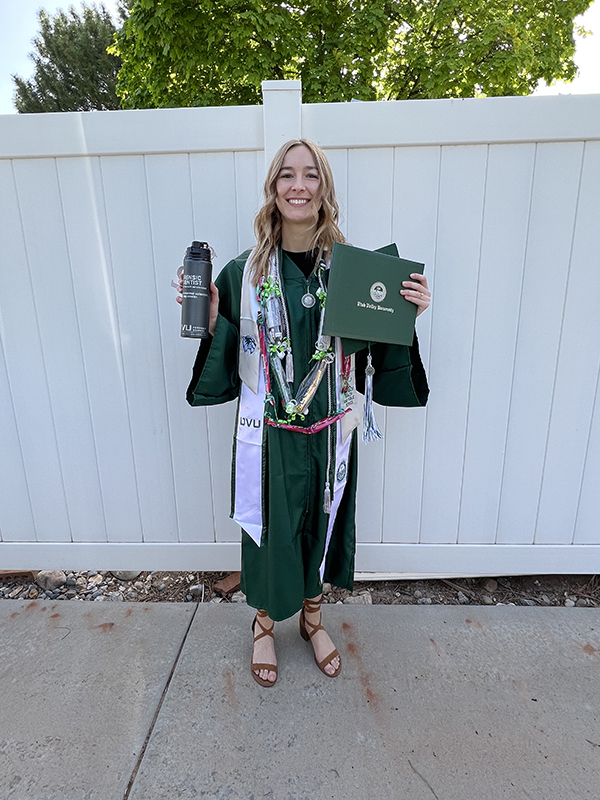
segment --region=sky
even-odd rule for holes
[[[0,114],[16,113],[12,101],[14,83],[11,79],[11,74],[16,74],[24,78],[29,78],[33,70],[28,54],[32,49],[31,42],[38,30],[36,12],[41,7],[53,14],[58,8],[67,9],[71,4],[80,9],[80,3],[58,2],[49,0],[0,0],[0,19],[2,23],[0,29]],[[580,72],[578,78],[571,84],[558,83],[550,87],[539,87],[533,94],[600,93],[600,0],[596,0],[586,14],[576,20],[594,34],[578,41],[575,60]],[[116,0],[105,0],[104,4],[116,19]]]

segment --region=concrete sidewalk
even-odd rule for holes
[[[315,800],[357,798],[424,800],[564,800],[600,797],[600,609],[437,606],[325,606],[326,623],[343,657],[343,672],[335,681],[322,676],[314,664],[311,647],[299,638],[296,618],[276,625],[280,676],[274,689],[262,689],[249,673],[252,609],[241,605],[144,604],[0,601],[0,800],[260,800]]]

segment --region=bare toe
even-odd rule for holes
[[[265,680],[271,683],[275,682],[277,675],[275,672],[264,669],[259,670],[254,671],[257,676],[261,678],[261,680]]]
[[[331,675],[338,670],[340,664],[340,660],[337,655],[329,664],[324,667],[325,671],[330,675]]]

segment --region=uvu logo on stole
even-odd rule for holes
[[[245,417],[240,417],[240,426],[243,427],[245,426],[249,428],[260,428],[262,424],[262,419],[253,419]]]
[[[253,413],[257,413],[255,409],[240,407],[239,412],[236,439],[249,444],[262,445],[263,427],[263,419],[260,417],[256,418]]]

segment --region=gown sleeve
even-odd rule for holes
[[[189,404],[193,406],[221,404],[235,399],[239,395],[238,357],[241,283],[247,252],[238,258],[228,263],[214,280],[219,292],[219,312],[214,335],[201,342],[193,368],[192,377],[185,396]]]
[[[373,398],[376,403],[386,406],[413,407],[425,406],[429,393],[426,375],[419,352],[418,338],[415,332],[412,346],[371,343],[372,365],[376,371],[373,377]],[[368,349],[363,349],[356,353],[356,386],[358,391],[364,394],[365,374]]]

